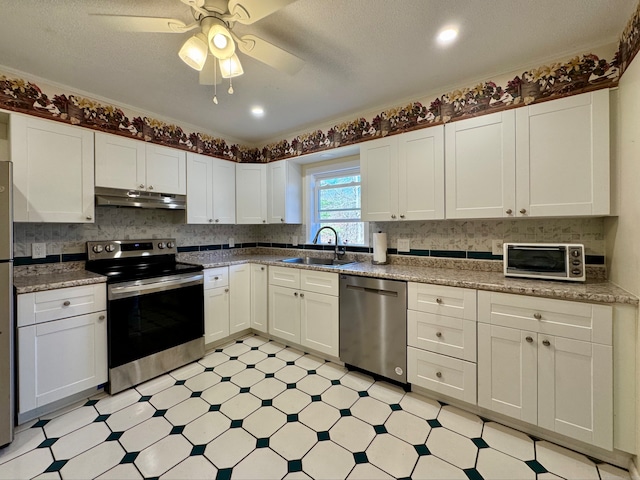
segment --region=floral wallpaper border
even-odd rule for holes
[[[0,74],[0,108],[25,113],[104,131],[236,162],[251,163],[265,163],[357,143],[378,137],[395,134],[563,97],[615,86],[624,71],[640,49],[640,3],[621,35],[618,50],[610,61],[591,53],[576,56],[565,62],[542,66],[526,71],[501,85],[489,80],[468,88],[449,92],[437,97],[427,106],[417,101],[381,112],[371,119],[359,118],[333,126],[327,131],[318,130],[300,135],[291,140],[284,139],[258,149],[236,144],[230,145],[226,140],[198,132],[186,133],[181,127],[147,117],[129,118],[117,107],[78,96],[59,94],[50,98],[35,84],[19,78],[9,78]]]

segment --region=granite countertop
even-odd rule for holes
[[[74,270],[72,271],[45,274],[16,276],[14,278],[14,286],[17,294],[22,294],[56,289],[61,288],[80,286],[106,282],[108,277],[84,270]]]

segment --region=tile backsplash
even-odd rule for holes
[[[176,238],[179,246],[195,246],[227,244],[232,237],[236,244],[261,242],[287,244],[292,244],[295,236],[299,244],[306,243],[306,225],[185,225],[185,211],[135,209],[131,208],[97,207],[96,212],[96,223],[89,224],[16,223],[14,229],[14,256],[19,257],[31,257],[31,242],[46,242],[47,253],[55,255],[85,253],[87,241],[113,239]],[[388,247],[395,250],[398,238],[408,238],[412,250],[444,250],[490,252],[493,239],[521,242],[572,242],[585,244],[587,255],[605,255],[604,218],[566,218],[559,219],[450,220],[399,222],[373,222],[369,224],[370,239],[373,232],[382,231],[388,233]]]

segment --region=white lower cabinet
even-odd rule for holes
[[[268,274],[266,265],[250,264],[250,302],[251,306],[250,323],[250,328],[267,334],[268,305]]]
[[[225,286],[204,290],[205,335],[205,345],[227,337],[230,335],[229,316],[229,287]]]
[[[229,325],[230,335],[250,328],[251,308],[251,280],[250,273],[251,271],[250,264],[241,264],[239,265],[233,265],[229,267],[229,282],[230,292],[229,303]]]
[[[541,299],[537,302],[531,297],[489,292],[478,292],[479,315],[478,336],[478,405],[497,412],[608,450],[613,449],[613,380],[612,307],[604,305],[594,305],[559,300]],[[506,315],[518,320],[519,328],[506,327],[495,323],[504,322]],[[563,333],[555,336],[549,332],[554,330]],[[536,302],[540,309],[531,308]]]
[[[335,357],[339,356],[339,315],[338,292],[338,275],[333,273],[281,267],[269,267],[269,334]]]
[[[17,333],[18,367],[18,414],[21,415],[105,383],[107,379],[107,329],[105,284],[75,287],[18,295],[17,309],[18,325]],[[77,310],[83,310],[83,314],[77,314]]]

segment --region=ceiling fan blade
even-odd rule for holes
[[[244,24],[251,24],[294,2],[296,0],[230,0],[228,5],[229,15],[234,18],[229,19]]]
[[[208,53],[205,64],[203,68],[199,73],[199,85],[219,85],[222,81],[222,76],[218,68],[217,63],[214,56]]]
[[[193,29],[199,26],[197,22],[188,26],[180,20],[171,18],[133,16],[110,15],[105,14],[90,14],[97,17],[111,28],[118,31],[153,33],[182,33]]]
[[[245,35],[238,39],[238,46],[241,52],[278,70],[294,75],[302,68],[305,62],[298,57],[260,38],[253,35]]]

